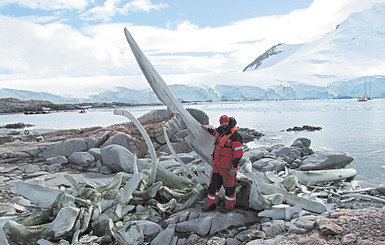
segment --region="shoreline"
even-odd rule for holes
[[[123,203],[128,209],[123,213],[120,195],[111,195],[111,193],[123,193],[126,187],[122,177],[133,179],[134,173],[122,171],[122,165],[118,168],[107,153],[119,156],[128,150],[137,154],[140,161],[147,164],[150,160],[145,147],[141,142],[136,141],[141,139],[133,124],[128,122],[104,127],[53,131],[43,134],[44,141],[37,142],[33,135],[26,135],[26,141],[10,142],[0,146],[2,189],[2,214],[10,214],[18,222],[22,222],[31,213],[30,206],[24,206],[27,199],[33,201],[36,196],[40,196],[39,190],[30,190],[31,184],[53,188],[55,193],[59,190],[73,196],[74,200],[85,200],[76,204],[74,209],[88,207],[84,210],[92,210],[93,205],[99,205],[97,200],[72,190],[84,188],[83,180],[88,189],[106,190],[99,197],[112,197],[115,201],[110,203],[111,207],[102,210],[104,216],[108,216],[115,228],[107,228],[104,234],[114,234],[122,224],[128,225],[134,222],[141,222],[144,216],[147,224],[157,225],[158,230],[152,234],[144,233],[142,239],[148,244],[154,239],[165,237],[177,237],[181,242],[189,236],[199,245],[199,241],[215,242],[213,235],[228,244],[238,241],[252,245],[269,240],[281,245],[293,240],[308,239],[308,234],[316,234],[312,239],[318,241],[338,242],[347,238],[349,234],[356,232],[357,226],[350,227],[337,223],[337,217],[360,217],[371,222],[360,225],[368,227],[365,231],[378,230],[374,219],[384,216],[379,204],[373,201],[364,201],[360,198],[345,197],[351,183],[344,179],[324,184],[304,186],[304,184],[292,186],[292,194],[285,190],[290,186],[282,187],[282,193],[269,193],[259,196],[246,195],[236,199],[241,201],[231,213],[223,214],[217,211],[203,213],[199,210],[204,204],[204,191],[191,190],[191,187],[174,189],[186,193],[199,194],[199,199],[189,207],[182,208],[188,201],[171,198],[172,192],[163,192],[168,188],[175,188],[175,183],[167,183],[168,178],[159,179],[156,184],[143,190],[150,193],[157,186],[153,195],[144,195],[141,190],[135,200]],[[246,176],[248,166],[257,173],[263,174],[256,161],[272,161],[282,167],[282,159],[286,159],[288,166],[295,167],[307,165],[304,157],[308,156],[322,162],[323,156],[340,156],[348,165],[351,160],[347,155],[319,155],[310,148],[311,140],[302,138],[297,140],[291,145],[276,145],[257,149],[245,147],[245,160],[240,171]],[[159,156],[159,165],[168,170],[171,176],[184,176],[190,180],[171,155],[159,153],[166,150],[164,140],[160,133],[165,125],[171,125],[169,134],[174,136],[174,148],[186,145],[176,138],[186,128],[171,126],[179,125],[177,117],[172,117],[162,109],[145,115],[146,120],[141,122],[149,134]],[[314,193],[327,206],[334,211],[308,211],[309,206],[299,211],[281,198],[295,194],[299,206],[304,199],[299,194]],[[190,168],[201,174],[203,181],[207,180],[206,165],[195,153],[183,148],[179,148],[179,155]],[[4,229],[13,238],[18,237],[17,227],[21,227],[28,232],[28,226],[20,226],[15,222],[8,222]],[[253,206],[249,206],[253,197],[271,201],[271,209],[264,207],[253,201]],[[27,184],[20,184],[19,191],[13,192],[10,185],[20,181]],[[228,219],[228,215],[234,218],[235,224],[229,227],[223,220]],[[269,180],[284,179],[277,174],[276,178],[264,179],[269,186],[275,184]],[[66,210],[60,202],[51,207],[55,210]],[[361,208],[356,211],[338,211],[344,207]],[[98,217],[89,222],[93,227],[98,224]],[[202,111],[198,119],[208,120]],[[240,193],[250,190],[239,185]],[[336,227],[336,234],[332,235],[327,234]],[[276,216],[279,211],[285,211],[284,216]],[[378,233],[379,239],[385,239],[385,235]],[[296,160],[284,158],[296,155]],[[49,216],[49,222],[55,220],[55,216]],[[150,215],[143,211],[148,209],[152,210]],[[147,166],[141,175],[146,176]],[[64,220],[77,217],[60,217]],[[289,218],[285,212],[291,210]],[[127,164],[128,158],[120,163]],[[212,233],[208,227],[215,227]],[[79,155],[90,158],[80,159]],[[98,183],[108,188],[100,188]],[[246,130],[251,136],[255,133]],[[106,149],[115,149],[120,151],[110,151]],[[176,181],[180,185],[184,181]],[[369,236],[360,233],[365,238]],[[25,188],[31,191],[24,192]],[[368,213],[368,208],[373,210]]]

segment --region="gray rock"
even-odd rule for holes
[[[106,235],[111,236],[113,235],[113,231],[112,230],[114,226],[114,225],[113,221],[104,214],[101,214],[97,219],[92,225],[93,229],[93,233],[98,236],[102,236]]]
[[[145,237],[151,236],[155,236],[156,235],[160,232],[163,231],[162,227],[158,224],[157,223],[145,220],[137,220],[139,221],[134,221],[142,230]]]
[[[171,244],[171,242],[174,236],[175,232],[175,225],[169,225],[166,229],[162,231],[152,240],[151,245]]]
[[[219,214],[213,217],[210,231],[210,235],[220,231],[223,231],[231,227],[236,226],[241,226],[245,225],[245,217],[243,214],[237,213],[230,213],[226,214]]]
[[[106,166],[102,166],[99,170],[100,173],[105,174],[107,175],[112,173],[113,172],[110,167]]]
[[[207,241],[207,244],[224,245],[226,244],[226,238],[217,237],[213,237],[211,238]]]
[[[56,162],[56,163],[50,165],[46,165],[42,166],[42,170],[52,173],[55,173],[61,170],[63,167],[60,163]]]
[[[276,160],[269,158],[263,158],[257,161],[252,164],[253,168],[262,172],[271,171],[279,171],[277,172],[284,170],[284,166],[285,166],[284,162],[281,160]]]
[[[101,149],[99,148],[92,148],[88,150],[88,154],[89,152],[93,157],[94,155],[94,159],[97,161],[102,159],[101,153]]]
[[[42,156],[46,159],[53,157],[59,156],[61,155],[67,157],[71,155],[72,153],[77,152],[81,152],[86,151],[88,146],[87,144],[87,140],[83,138],[71,138],[73,139],[68,139],[61,142],[55,143],[55,144],[48,147],[42,151]]]
[[[265,156],[265,157],[269,157],[269,155],[272,155],[272,158],[276,158],[282,156],[286,156],[290,153],[291,149],[289,147],[283,146],[278,147],[280,148],[274,149],[270,152],[270,153]]]
[[[176,231],[181,232],[188,232],[186,233],[192,232],[201,235],[205,235],[209,233],[212,226],[212,221],[213,217],[208,216],[200,218],[194,219],[182,222],[176,224]],[[216,225],[219,226],[220,224]]]
[[[58,163],[62,165],[64,165],[68,163],[67,158],[64,156],[54,156],[56,157],[52,157],[47,159],[46,160],[44,164],[48,165],[52,165],[53,164]]]
[[[44,232],[44,233],[49,234],[53,233],[53,237],[51,238],[58,238],[63,236],[67,233],[73,229],[75,222],[80,211],[80,209],[75,207],[68,206],[63,208],[61,208],[56,217],[53,221],[47,228]]]
[[[302,161],[302,165],[298,168],[301,170],[317,170],[332,169],[343,168],[344,167],[353,161],[353,158],[347,155],[346,153],[337,151],[318,151],[313,154],[307,157]]]
[[[316,226],[317,221],[319,218],[319,217],[312,215],[308,215],[310,216],[303,216],[296,219],[292,220],[290,226],[288,230],[289,233],[302,234],[307,232],[315,228]]]
[[[188,153],[181,153],[177,155],[179,156],[179,158],[186,164],[187,164],[191,162],[196,159],[196,157]]]
[[[302,209],[298,206],[290,207],[290,205],[284,204],[279,204],[281,205],[276,205],[272,206],[272,209],[268,210],[264,210],[259,213],[258,212],[258,216],[263,217],[268,217],[274,220],[290,220],[293,216],[295,214],[301,211]]]
[[[49,208],[54,201],[55,201],[57,197],[61,192],[61,191],[48,188],[46,188],[36,185],[30,184],[23,182],[14,182],[11,189],[13,192],[21,195],[25,197],[35,204],[42,208]]]
[[[122,146],[113,144],[114,145],[109,145],[102,148],[101,151],[102,158],[104,165],[108,166],[112,171],[117,172],[125,172],[132,173],[133,171],[133,157],[134,155],[129,150]]]
[[[34,173],[42,170],[41,169],[39,166],[38,166],[34,164],[26,164],[28,165],[21,166],[18,168],[22,171],[26,173]]]
[[[95,160],[93,156],[90,153],[86,152],[73,152],[68,159],[69,161],[70,162],[77,165],[83,167],[81,168],[86,168],[90,166]]]
[[[141,229],[138,225],[130,223],[128,223],[120,227],[115,230],[114,236],[116,240],[116,244],[121,245],[131,244],[134,245],[140,245],[144,243],[144,235]]]
[[[174,149],[176,153],[180,153],[187,152],[191,151],[191,149],[187,142],[183,139],[179,139],[175,142],[171,142],[171,144]],[[161,145],[158,150],[159,152],[163,152],[170,153],[170,151],[167,145]]]
[[[266,209],[270,209],[271,207],[271,203],[269,203],[265,197],[262,194],[255,180],[253,180],[251,186],[249,200],[249,207],[255,210],[260,211]]]
[[[306,138],[300,138],[296,139],[290,147],[293,148],[309,148],[311,144],[311,140]]]
[[[242,242],[234,238],[228,238],[226,241],[226,245],[240,245],[241,243]]]
[[[138,151],[139,152],[137,145],[136,147],[137,141],[137,140],[132,137],[131,136],[124,133],[118,133],[114,135],[104,143],[101,147],[102,148],[103,148],[110,145],[119,145],[129,150],[129,151],[138,155]]]
[[[266,199],[270,201],[272,205],[277,205],[282,204],[285,200],[285,198],[283,194],[277,193],[276,194],[266,195],[265,196]]]
[[[209,124],[209,118],[207,114],[203,111],[198,109],[190,108],[185,109],[201,124],[205,125]]]
[[[138,118],[138,121],[142,124],[144,124],[156,122],[166,121],[170,120],[173,116],[173,114],[170,110],[166,109],[157,109],[149,112]]]
[[[283,220],[272,220],[274,221],[263,223],[262,226],[262,230],[266,235],[268,237],[274,237],[278,235],[282,234],[286,232],[286,228],[285,223]]]
[[[267,155],[268,151],[264,148],[257,148],[253,149],[248,150],[250,151],[245,152],[243,157],[245,158],[249,158],[251,162],[257,161],[263,158],[266,153]]]
[[[180,164],[175,160],[173,159],[171,159],[169,160],[160,161],[159,164],[161,166],[162,166],[167,169],[178,167],[180,167]]]
[[[385,195],[385,183],[380,185],[376,188],[377,191],[384,195]]]

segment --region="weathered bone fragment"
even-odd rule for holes
[[[256,180],[252,180],[249,199],[249,207],[254,209],[255,210],[260,211],[266,209],[270,209],[272,205],[271,204],[261,193],[258,183]]]
[[[166,129],[164,126],[163,130],[164,134],[164,137],[168,146],[170,151],[174,157],[177,161],[187,173],[191,175],[196,181],[198,183],[203,184],[199,182],[201,181],[200,180],[198,176],[182,161],[173,148],[167,134]]]
[[[200,124],[180,103],[150,62],[141,50],[127,29],[125,28],[124,30],[126,38],[139,65],[145,77],[160,101],[168,107],[173,113],[178,114],[186,125],[189,135],[186,140],[189,144],[202,159],[211,165],[212,160],[211,157],[213,136],[203,129]]]
[[[317,213],[322,213],[326,211],[327,210],[325,205],[324,204],[313,201],[308,200],[304,198],[299,197],[291,193],[290,193],[283,189],[277,187],[271,184],[266,183],[265,181],[258,176],[252,172],[249,171],[245,165],[240,168],[240,172],[244,174],[247,177],[253,180],[255,180],[263,194],[270,194],[279,193],[285,196],[286,203],[292,205],[297,205],[303,209],[306,210]]]
[[[156,172],[157,172],[158,158],[157,160],[155,149],[150,138],[145,130],[141,124],[131,113],[126,110],[114,110],[114,114],[124,116],[131,120],[138,129],[143,137],[147,145],[151,158],[152,162],[150,178],[148,185],[150,186],[155,182]]]
[[[356,197],[366,199],[370,199],[381,203],[385,203],[385,199],[369,195],[357,194],[347,194],[343,196],[352,197]]]
[[[120,202],[123,204],[127,204],[133,197],[132,195],[135,190],[138,186],[141,180],[141,175],[137,173],[135,173],[125,185],[123,189],[122,187],[119,191],[121,197],[120,198]]]
[[[205,196],[206,192],[206,190],[201,186],[203,185],[198,185],[197,188],[192,191],[193,195],[186,201],[181,205],[179,205],[174,209],[177,211],[183,210],[190,207],[193,204],[197,201],[201,199]]]
[[[160,181],[157,182],[153,184],[153,185],[142,191],[134,191],[133,194],[134,198],[140,198],[144,200],[148,200],[154,198],[157,193],[162,186],[163,183]]]
[[[298,182],[309,186],[310,185],[321,182],[336,181],[340,181],[344,179],[354,178],[356,175],[357,171],[354,169],[332,169],[330,170],[325,170],[303,171],[294,171],[293,174],[298,177]]]
[[[47,188],[32,184],[20,181],[21,182],[14,182],[12,185],[12,189],[11,187],[12,192],[19,194],[25,197],[33,203],[37,205],[42,208],[49,208],[55,201],[57,197],[61,192],[61,191],[53,189]]]

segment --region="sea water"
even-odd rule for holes
[[[355,180],[359,181],[364,188],[370,186],[374,187],[385,182],[385,99],[376,99],[365,102],[357,102],[357,100],[349,100],[315,100],[228,102],[196,103],[190,103],[183,105],[187,108],[193,108],[205,111],[209,116],[211,126],[219,126],[218,118],[224,114],[234,117],[237,121],[239,127],[252,128],[266,135],[259,139],[247,145],[252,146],[281,144],[289,146],[298,138],[303,137],[309,138],[312,143],[310,147],[314,150],[320,150],[327,149],[346,152],[355,159],[348,167],[355,168],[358,174]],[[79,113],[79,111],[55,112],[48,114],[31,115],[17,114],[0,115],[0,125],[21,122],[36,125],[31,130],[84,128],[95,126],[107,126],[127,121],[126,117],[113,115],[113,109],[88,109],[86,113]],[[125,108],[138,117],[154,109],[165,109],[165,106],[136,106]],[[303,125],[318,126],[323,128],[319,131],[310,132],[306,131],[296,132],[289,132],[285,129]]]

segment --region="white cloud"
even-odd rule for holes
[[[162,75],[166,74],[187,73],[214,73],[224,71],[240,71],[257,57],[273,45],[280,43],[297,43],[308,42],[319,38],[331,31],[352,12],[365,10],[380,1],[368,0],[364,1],[358,0],[316,0],[308,9],[298,10],[286,15],[264,17],[242,20],[227,26],[212,28],[200,28],[189,20],[181,20],[174,30],[148,26],[135,26],[128,24],[105,24],[86,26],[79,30],[64,24],[43,24],[32,23],[24,19],[0,16],[0,46],[5,48],[0,49],[0,72],[3,71],[0,80],[20,78],[41,78],[75,76],[142,75],[125,40],[123,29],[126,25],[139,45]],[[107,0],[103,6],[90,9],[88,13],[89,17],[107,20],[121,11],[131,11],[139,9],[146,11],[165,6],[152,4],[148,1],[132,1],[119,9],[120,0]],[[86,1],[74,1],[67,1],[67,6],[75,6],[75,2],[82,2],[84,6]],[[66,1],[53,1],[58,4]],[[35,1],[43,6],[42,1]]]
[[[85,8],[88,4],[89,0],[48,0],[50,1],[44,0],[3,0],[1,1],[0,2],[0,6],[4,6],[8,4],[17,4],[21,6],[33,9],[53,10],[60,9],[81,9]]]
[[[97,6],[89,10],[80,16],[85,20],[102,20],[106,22],[112,20],[110,19],[118,14],[123,15],[127,14],[130,12],[141,12],[139,11],[149,12],[152,10],[157,10],[161,8],[168,6],[164,4],[153,4],[148,0],[134,0],[127,3],[122,7],[120,7],[121,0],[106,0],[102,6]]]
[[[152,4],[151,1],[147,0],[133,0],[124,5],[123,9],[123,13],[125,13],[129,11],[134,11],[132,12],[138,11],[142,11],[149,12],[152,10],[158,10],[162,8],[167,7],[167,4],[159,3],[161,4]]]
[[[121,1],[119,0],[109,0],[105,1],[103,6],[98,6],[94,7],[82,14],[81,15],[82,19],[87,20],[100,20],[107,21],[111,20],[111,17],[115,16],[117,9],[116,5]]]

